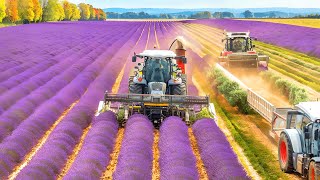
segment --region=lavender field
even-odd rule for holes
[[[129,73],[134,66],[130,59],[134,52],[140,52],[146,49],[167,49],[172,41],[181,34],[182,22],[153,21],[121,22],[69,22],[36,24],[4,28],[0,29],[0,43],[0,179],[153,179],[197,179],[204,176],[202,171],[207,172],[206,179],[213,179],[218,178],[220,173],[218,169],[212,168],[214,163],[206,157],[206,151],[213,151],[201,144],[201,131],[209,133],[211,129],[197,126],[193,139],[199,140],[199,149],[201,153],[201,158],[195,155],[188,132],[190,130],[180,118],[174,117],[167,118],[159,130],[155,130],[148,118],[142,115],[133,115],[128,121],[125,128],[120,128],[114,113],[108,112],[95,116],[98,104],[106,90],[116,93],[127,93]],[[244,170],[221,131],[217,139],[225,145],[234,167],[229,171],[235,171],[229,176],[248,178]],[[209,63],[203,59],[192,48],[188,49],[190,69],[186,69],[191,75],[194,68],[202,68]],[[198,89],[191,79],[188,86],[189,95],[198,95]],[[200,172],[198,166],[199,160],[203,159],[204,166]],[[199,120],[199,124],[209,121],[214,124],[214,120]],[[218,153],[224,153],[225,149],[213,149]],[[221,157],[221,163],[228,161]],[[213,130],[218,127],[211,125]],[[159,140],[156,145],[155,139]]]

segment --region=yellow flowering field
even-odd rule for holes
[[[320,19],[238,19],[241,20],[248,20],[257,21],[270,22],[277,23],[288,24],[300,26],[316,28],[320,28]]]

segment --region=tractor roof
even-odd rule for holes
[[[227,32],[226,34],[227,38],[241,37],[245,38],[250,37],[250,32]]]
[[[146,50],[141,53],[137,55],[144,56],[152,57],[163,58],[169,57],[171,58],[175,58],[176,56],[176,55],[173,51],[167,50]]]
[[[306,113],[312,121],[314,121],[318,119],[320,119],[320,102],[302,102],[295,106],[297,107]]]

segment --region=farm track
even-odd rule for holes
[[[153,161],[152,165],[153,163],[152,172],[152,180],[156,180],[160,179],[160,167],[159,162],[160,154],[158,146],[159,144],[159,132],[158,130],[154,130],[154,134],[153,151]]]
[[[107,166],[105,171],[102,176],[101,179],[108,180],[112,179],[112,176],[116,168],[120,151],[122,142],[124,135],[124,128],[120,128],[118,132],[114,147],[113,152],[110,154],[111,158],[109,165]]]
[[[141,22],[139,26],[133,26],[137,28],[134,37],[130,36],[132,40],[128,40],[129,45],[117,49],[111,57],[109,55],[110,61],[104,67],[117,64],[121,64],[121,66],[115,69],[111,69],[109,74],[115,77],[108,86],[112,93],[127,93],[128,77],[133,66],[131,62],[131,55],[135,52],[139,53],[146,49],[167,49],[167,47],[174,38],[183,35],[187,41],[188,48],[191,48],[191,52],[200,56],[197,58],[190,58],[192,68],[186,70],[188,73],[193,75],[188,82],[190,87],[192,86],[197,89],[196,94],[216,93],[211,90],[208,92],[208,87],[204,88],[206,83],[201,78],[200,70],[196,61],[203,58],[206,64],[212,64],[222,48],[220,42],[221,38],[219,34],[222,31],[205,26],[187,23],[173,22]],[[83,104],[83,97],[88,97],[91,91],[89,87],[89,92],[85,92],[81,96],[82,99],[75,102],[66,110],[62,114],[44,134],[33,147],[31,151],[23,158],[22,162],[16,165],[13,172],[11,172],[9,178],[14,180],[24,168],[27,173],[38,162],[42,161],[38,158],[33,158],[37,152],[43,152],[39,150],[47,143],[50,144],[50,137],[62,122],[64,118],[75,106]],[[276,156],[276,145],[272,140],[268,134],[269,126],[261,119],[257,120],[253,117],[241,116],[242,120],[241,125],[245,126],[244,130],[249,133],[258,134],[257,139],[264,145]],[[68,172],[81,150],[87,135],[90,132],[92,124],[90,119],[88,125],[83,126],[80,135],[76,137],[76,143],[68,153],[67,159],[62,163],[62,167],[56,175],[61,180]],[[124,135],[124,129],[120,128],[118,132],[112,152],[104,155],[110,157],[110,161],[101,174],[101,179],[111,179],[116,169]],[[226,135],[234,151],[237,153],[239,162],[244,166],[248,174],[254,179],[261,179],[245,156],[243,150],[234,140],[224,123],[220,119],[218,122],[220,127]],[[282,106],[288,102],[285,98],[280,102],[269,93],[270,88],[266,88],[264,81],[254,75],[249,79],[241,73],[237,73],[233,72],[238,78],[250,86],[255,86],[258,80],[260,85],[264,87],[260,89],[254,89],[263,95],[265,90],[267,93],[263,96],[272,101],[277,103],[276,105]],[[190,127],[187,134],[191,144],[192,152],[196,160],[196,169],[201,179],[209,179],[204,163],[200,154],[196,139]],[[152,179],[159,179],[161,174],[159,161],[160,157],[159,147],[159,131],[155,130],[152,148],[153,156],[152,168],[150,170],[152,173]],[[292,175],[287,176],[294,179],[298,176]],[[202,32],[209,32],[212,38]],[[120,53],[120,49],[125,49],[125,53]],[[101,76],[97,75],[93,82]],[[25,176],[25,173],[20,174]]]
[[[203,161],[202,161],[198,146],[196,139],[191,128],[188,128],[188,133],[191,144],[192,149],[194,154],[196,158],[196,164],[199,175],[199,178],[202,180],[207,180],[209,179]]]
[[[68,157],[67,161],[64,166],[57,178],[57,180],[62,180],[69,170],[74,162],[82,147],[85,139],[88,133],[92,126],[92,124],[91,124],[86,128],[85,128],[80,139],[78,143],[73,150],[72,154]]]

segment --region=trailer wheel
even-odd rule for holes
[[[143,94],[142,90],[142,86],[133,82],[133,78],[129,78],[129,93],[132,94]]]
[[[289,138],[286,133],[281,133],[279,141],[278,150],[278,156],[281,170],[285,172],[292,172],[293,170],[293,159],[292,155],[293,151],[292,145]]]
[[[320,164],[318,163],[313,162],[315,161],[311,161],[309,165],[308,175],[308,179],[311,180],[319,180],[320,178],[320,174],[318,174],[320,170]]]

